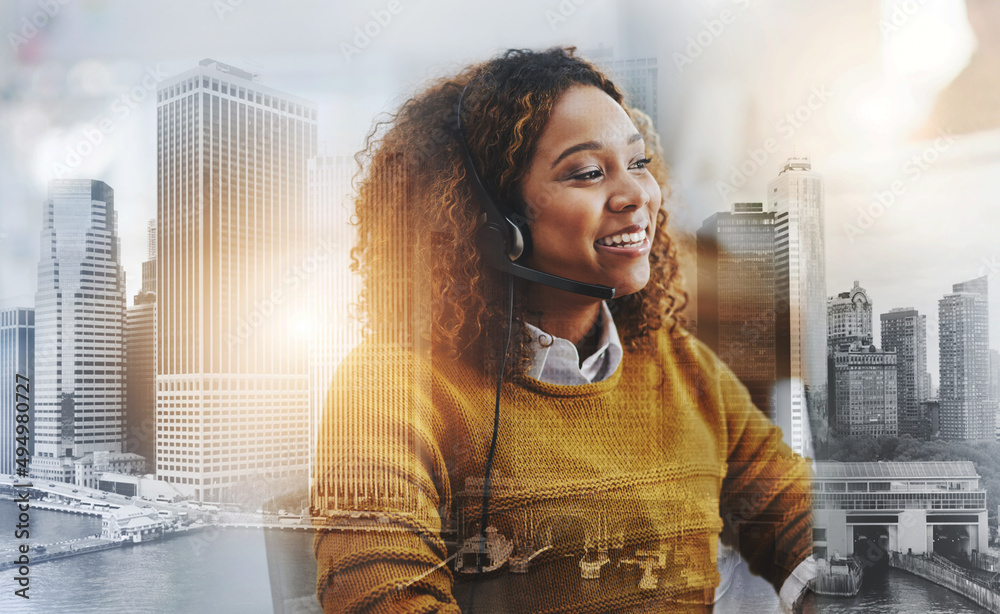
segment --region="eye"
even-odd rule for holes
[[[571,176],[570,178],[574,180],[578,180],[587,181],[597,179],[603,175],[602,171],[598,169],[586,171]]]
[[[637,169],[644,169],[651,163],[652,159],[647,157],[644,157],[634,162],[630,168]]]

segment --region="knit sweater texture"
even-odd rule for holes
[[[313,503],[317,526],[318,596],[326,612],[709,612],[718,576],[715,557],[719,536],[738,549],[751,568],[778,588],[797,565],[811,554],[811,506],[808,464],[781,442],[781,431],[753,406],[745,389],[713,353],[684,331],[660,331],[640,350],[626,350],[619,368],[606,381],[578,386],[552,385],[524,376],[503,383],[497,445],[491,477],[487,531],[482,530],[483,479],[493,428],[495,377],[460,360],[421,358],[399,346],[368,339],[343,362],[331,387],[320,435]]]

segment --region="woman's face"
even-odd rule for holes
[[[522,196],[527,206],[533,247],[527,265],[539,270],[583,282],[615,287],[617,297],[634,293],[646,286],[650,273],[648,256],[654,236],[657,214],[661,204],[661,190],[647,168],[643,140],[623,108],[602,90],[592,86],[575,86],[561,95],[539,140],[533,160],[521,187]]]

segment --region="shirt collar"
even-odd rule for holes
[[[598,382],[608,378],[618,367],[621,362],[623,350],[608,304],[602,301],[600,315],[601,329],[598,350],[580,363],[579,356],[576,346],[568,340],[548,334],[530,323],[525,323],[531,336],[531,366],[527,375],[544,382],[560,385],[578,385]]]

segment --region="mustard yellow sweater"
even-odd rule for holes
[[[745,389],[712,353],[687,333],[659,332],[645,349],[625,352],[620,368],[606,381],[580,386],[558,386],[523,377],[504,382],[486,540],[480,527],[483,476],[492,433],[495,377],[460,361],[418,358],[397,346],[367,340],[344,361],[332,386],[320,436],[313,514],[326,519],[317,526],[318,596],[326,612],[459,612],[505,612],[708,611],[719,579],[715,561],[718,535],[737,547],[754,571],[779,588],[791,571],[811,553],[811,506],[807,463],[781,442],[781,433],[751,403]]]

